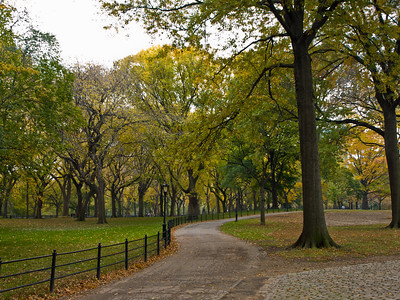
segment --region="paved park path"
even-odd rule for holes
[[[255,246],[222,233],[217,229],[221,225],[233,219],[221,220],[187,225],[175,231],[175,236],[179,245],[179,252],[155,264],[124,279],[110,283],[88,292],[76,299],[204,299],[400,299],[400,261],[396,255],[392,260],[378,262],[373,259],[364,263],[356,262],[352,265],[338,267],[335,262],[325,264],[319,262],[316,266],[300,264],[296,267],[296,262],[290,261],[290,272],[282,272],[282,259],[279,268],[273,268],[277,261],[277,257],[269,257],[266,252]]]
[[[129,277],[93,290],[90,294],[78,299],[189,299],[265,299],[256,293],[263,285],[265,279],[261,274],[266,265],[262,262],[266,256],[259,248],[220,232],[217,227],[233,219],[215,221],[191,224],[183,227],[175,231],[175,236],[179,245],[179,250],[176,254],[156,263],[150,267],[136,273]]]

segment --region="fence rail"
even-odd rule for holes
[[[154,235],[130,241],[126,239],[125,242],[103,246],[100,242],[97,247],[62,253],[58,253],[55,249],[52,254],[15,260],[5,261],[0,260],[0,294],[41,284],[48,283],[50,292],[54,291],[56,280],[89,272],[96,271],[96,277],[100,279],[102,269],[124,263],[125,269],[128,269],[130,261],[134,260],[138,261],[142,259],[145,263],[149,257],[155,254],[159,255],[161,246],[167,247],[171,241],[171,227],[161,236],[165,237],[164,242],[160,237],[160,232]],[[26,262],[37,261],[45,267],[29,269],[9,274],[6,273],[8,265],[22,264],[21,268],[25,268]],[[19,278],[26,276],[21,280],[26,282],[22,284],[15,285]],[[29,274],[29,278],[25,277]]]
[[[0,260],[0,295],[9,292],[46,283],[49,285],[49,291],[53,292],[57,280],[90,272],[96,272],[96,277],[100,280],[102,269],[122,264],[128,270],[130,262],[147,261],[149,257],[160,254],[161,248],[166,248],[171,242],[171,229],[182,224],[193,222],[215,220],[235,217],[235,212],[224,213],[205,215],[200,215],[196,218],[185,216],[176,217],[172,219],[168,220],[168,226],[166,231],[149,236],[145,235],[144,238],[128,241],[127,239],[123,242],[107,245],[103,245],[100,243],[95,247],[74,251],[58,253],[55,249],[52,254],[15,260],[5,261]],[[22,263],[22,266],[14,268],[21,270],[15,273],[7,273],[7,267],[11,265],[17,265]],[[45,266],[26,269],[30,267],[26,262],[36,262],[36,266]],[[240,213],[249,215],[249,211]]]

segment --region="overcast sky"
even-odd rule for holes
[[[101,13],[99,6],[98,0],[8,0],[9,3],[15,4],[19,8],[26,7],[33,22],[41,31],[53,33],[59,42],[62,53],[62,57],[65,62],[69,64],[77,62],[83,63],[90,62],[111,66],[113,61],[120,59],[129,55],[135,54],[142,50],[161,43],[161,40],[155,40],[145,34],[143,29],[138,24],[133,24],[125,31],[118,33],[113,30],[106,30],[102,27],[109,24],[111,19]]]

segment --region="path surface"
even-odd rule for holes
[[[290,274],[281,267],[273,268],[277,264],[283,264],[278,258],[268,256],[266,252],[255,246],[222,233],[218,230],[219,226],[233,219],[192,224],[178,229],[175,233],[179,247],[178,253],[128,277],[93,290],[77,299],[213,299],[400,299],[399,271],[400,267],[400,261],[396,260],[388,262],[375,262],[359,265],[336,267],[334,263],[327,263],[324,268],[323,263],[319,263],[314,266],[302,263],[290,262]]]
[[[199,223],[185,226],[174,232],[179,246],[179,251],[174,255],[156,263],[148,268],[120,281],[92,290],[91,294],[79,299],[221,299],[260,299],[264,298],[256,295],[257,291],[264,285],[265,278],[258,276],[266,266],[261,262],[267,255],[256,247],[220,232],[217,228],[230,219]]]

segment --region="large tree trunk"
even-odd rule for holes
[[[75,185],[77,197],[77,204],[76,213],[77,221],[85,221],[85,215],[84,202],[82,193],[82,189],[83,183],[75,180],[73,180],[74,185]]]
[[[278,198],[277,183],[274,178],[270,180],[271,187],[271,191],[272,203],[272,207],[273,209],[277,209],[278,207]]]
[[[98,184],[96,192],[97,204],[98,218],[97,224],[106,224],[107,222],[106,218],[105,199],[105,184],[104,179],[102,175],[102,172],[98,166],[97,175],[97,182]]]
[[[362,194],[362,208],[363,210],[367,210],[369,209],[368,200],[368,193],[367,191],[363,191]]]
[[[169,216],[174,217],[172,216],[176,216],[175,215],[177,204],[177,193],[178,195],[177,187],[174,185],[170,185],[171,191],[170,196],[170,211]]]
[[[117,216],[120,217],[124,216],[123,215],[123,189],[118,193],[117,200],[118,208],[118,212]]]
[[[112,208],[112,212],[111,216],[112,218],[116,218],[117,216],[117,206],[116,208],[117,202],[117,192],[114,185],[111,188],[111,196]]]
[[[316,120],[313,93],[313,83],[312,76],[311,59],[308,53],[308,45],[303,37],[296,39],[292,39],[292,43],[294,52],[294,69],[297,105],[298,111],[302,175],[303,205],[303,229],[298,241],[292,246],[303,248],[326,247],[337,246],[333,241],[327,230],[323,207],[321,181],[319,156],[318,149],[318,141],[316,127]]]
[[[389,179],[391,196],[392,214],[392,220],[388,227],[391,228],[400,228],[400,164],[398,144],[397,135],[397,124],[395,108],[388,101],[384,101],[382,106],[384,114],[384,120],[385,132],[384,136],[386,159],[387,160]]]
[[[146,190],[143,190],[143,189],[140,182],[138,188],[138,193],[139,211],[138,216],[140,217],[144,217],[144,197]]]
[[[189,196],[188,216],[191,218],[195,218],[199,216],[200,212],[200,207],[198,201],[197,194],[195,191],[195,187],[198,179],[198,175],[194,177],[194,174],[193,169],[188,168],[190,169],[187,170],[188,174],[189,186],[187,190],[185,191]]]
[[[198,217],[200,213],[200,209],[196,192],[191,192],[189,195],[189,199],[188,214],[189,218],[191,218]]]
[[[69,216],[70,201],[71,195],[71,177],[66,175],[64,183],[62,187],[60,185],[61,191],[62,189],[63,201],[63,211],[62,215],[65,216]]]
[[[35,219],[42,219],[42,213],[43,199],[43,192],[39,192],[37,196],[35,210]]]

